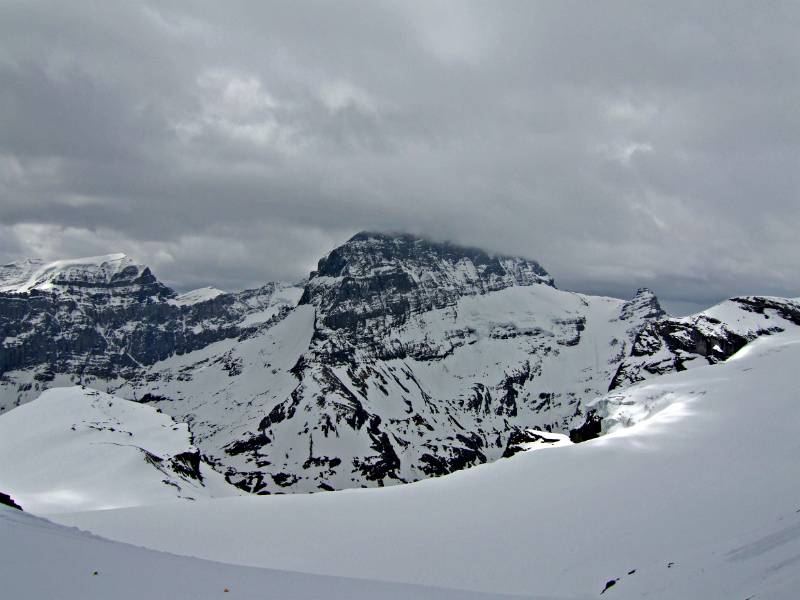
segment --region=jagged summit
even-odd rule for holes
[[[653,291],[645,287],[638,289],[633,298],[627,302],[621,313],[622,318],[626,318],[634,314],[639,314],[642,318],[651,319],[657,319],[667,314],[660,304],[657,297]]]

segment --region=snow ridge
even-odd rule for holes
[[[199,288],[182,294],[173,299],[169,299],[167,302],[172,305],[177,306],[187,306],[212,300],[225,293],[226,292],[213,287],[209,286],[207,287]]]

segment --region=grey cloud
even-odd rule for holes
[[[403,230],[537,258],[565,288],[623,296],[646,284],[675,306],[700,306],[740,292],[797,295],[800,276],[800,174],[800,41],[800,8],[794,3],[478,2],[205,2],[191,3],[6,2],[0,10],[0,219],[5,232],[0,261],[38,252],[48,257],[125,250],[152,264],[160,275],[180,288],[213,283],[230,289],[275,278],[300,279],[323,253],[361,228]]]

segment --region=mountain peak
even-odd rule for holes
[[[647,319],[656,319],[668,314],[662,308],[658,299],[654,292],[648,288],[643,287],[638,289],[632,299],[627,301],[623,307],[621,314],[622,318],[628,319],[635,315]]]
[[[448,241],[441,242],[413,234],[398,232],[362,231],[352,236],[348,241],[334,249],[325,257],[319,261],[317,271],[311,273],[311,277],[332,277],[364,275],[374,269],[385,269],[397,267],[404,263],[409,265],[415,262],[420,267],[440,268],[445,264],[471,263],[478,271],[487,275],[500,275],[507,274],[507,267],[512,267],[512,263],[525,265],[537,279],[534,283],[546,283],[554,286],[552,278],[536,261],[525,258],[494,253],[475,247],[458,245]]]
[[[483,294],[514,286],[527,286],[539,284],[555,287],[552,277],[535,261],[519,257],[493,255],[480,249],[433,241],[412,234],[365,232],[357,234],[319,261],[317,270],[312,272],[300,304],[314,304],[322,315],[324,324],[331,329],[358,329],[373,319],[389,327],[406,319],[409,314],[453,305],[460,297]]]

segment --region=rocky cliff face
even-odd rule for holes
[[[652,375],[724,359],[753,337],[798,324],[797,302],[762,298],[737,299],[694,317],[675,319],[664,315],[653,293],[644,288],[628,301],[560,291],[537,262],[400,235],[360,233],[322,259],[302,290],[275,285],[249,292],[222,295],[210,289],[181,297],[146,277],[143,266],[129,271],[125,300],[117,297],[107,275],[92,283],[93,294],[48,290],[2,291],[5,353],[36,335],[51,354],[28,350],[8,364],[0,392],[17,403],[35,396],[42,387],[68,384],[70,377],[130,399],[149,403],[188,425],[204,458],[240,488],[257,493],[311,491],[395,484],[435,476],[514,454],[531,431],[570,434],[575,442],[600,434],[603,416],[586,407],[596,397]],[[106,299],[96,307],[94,292]]]

